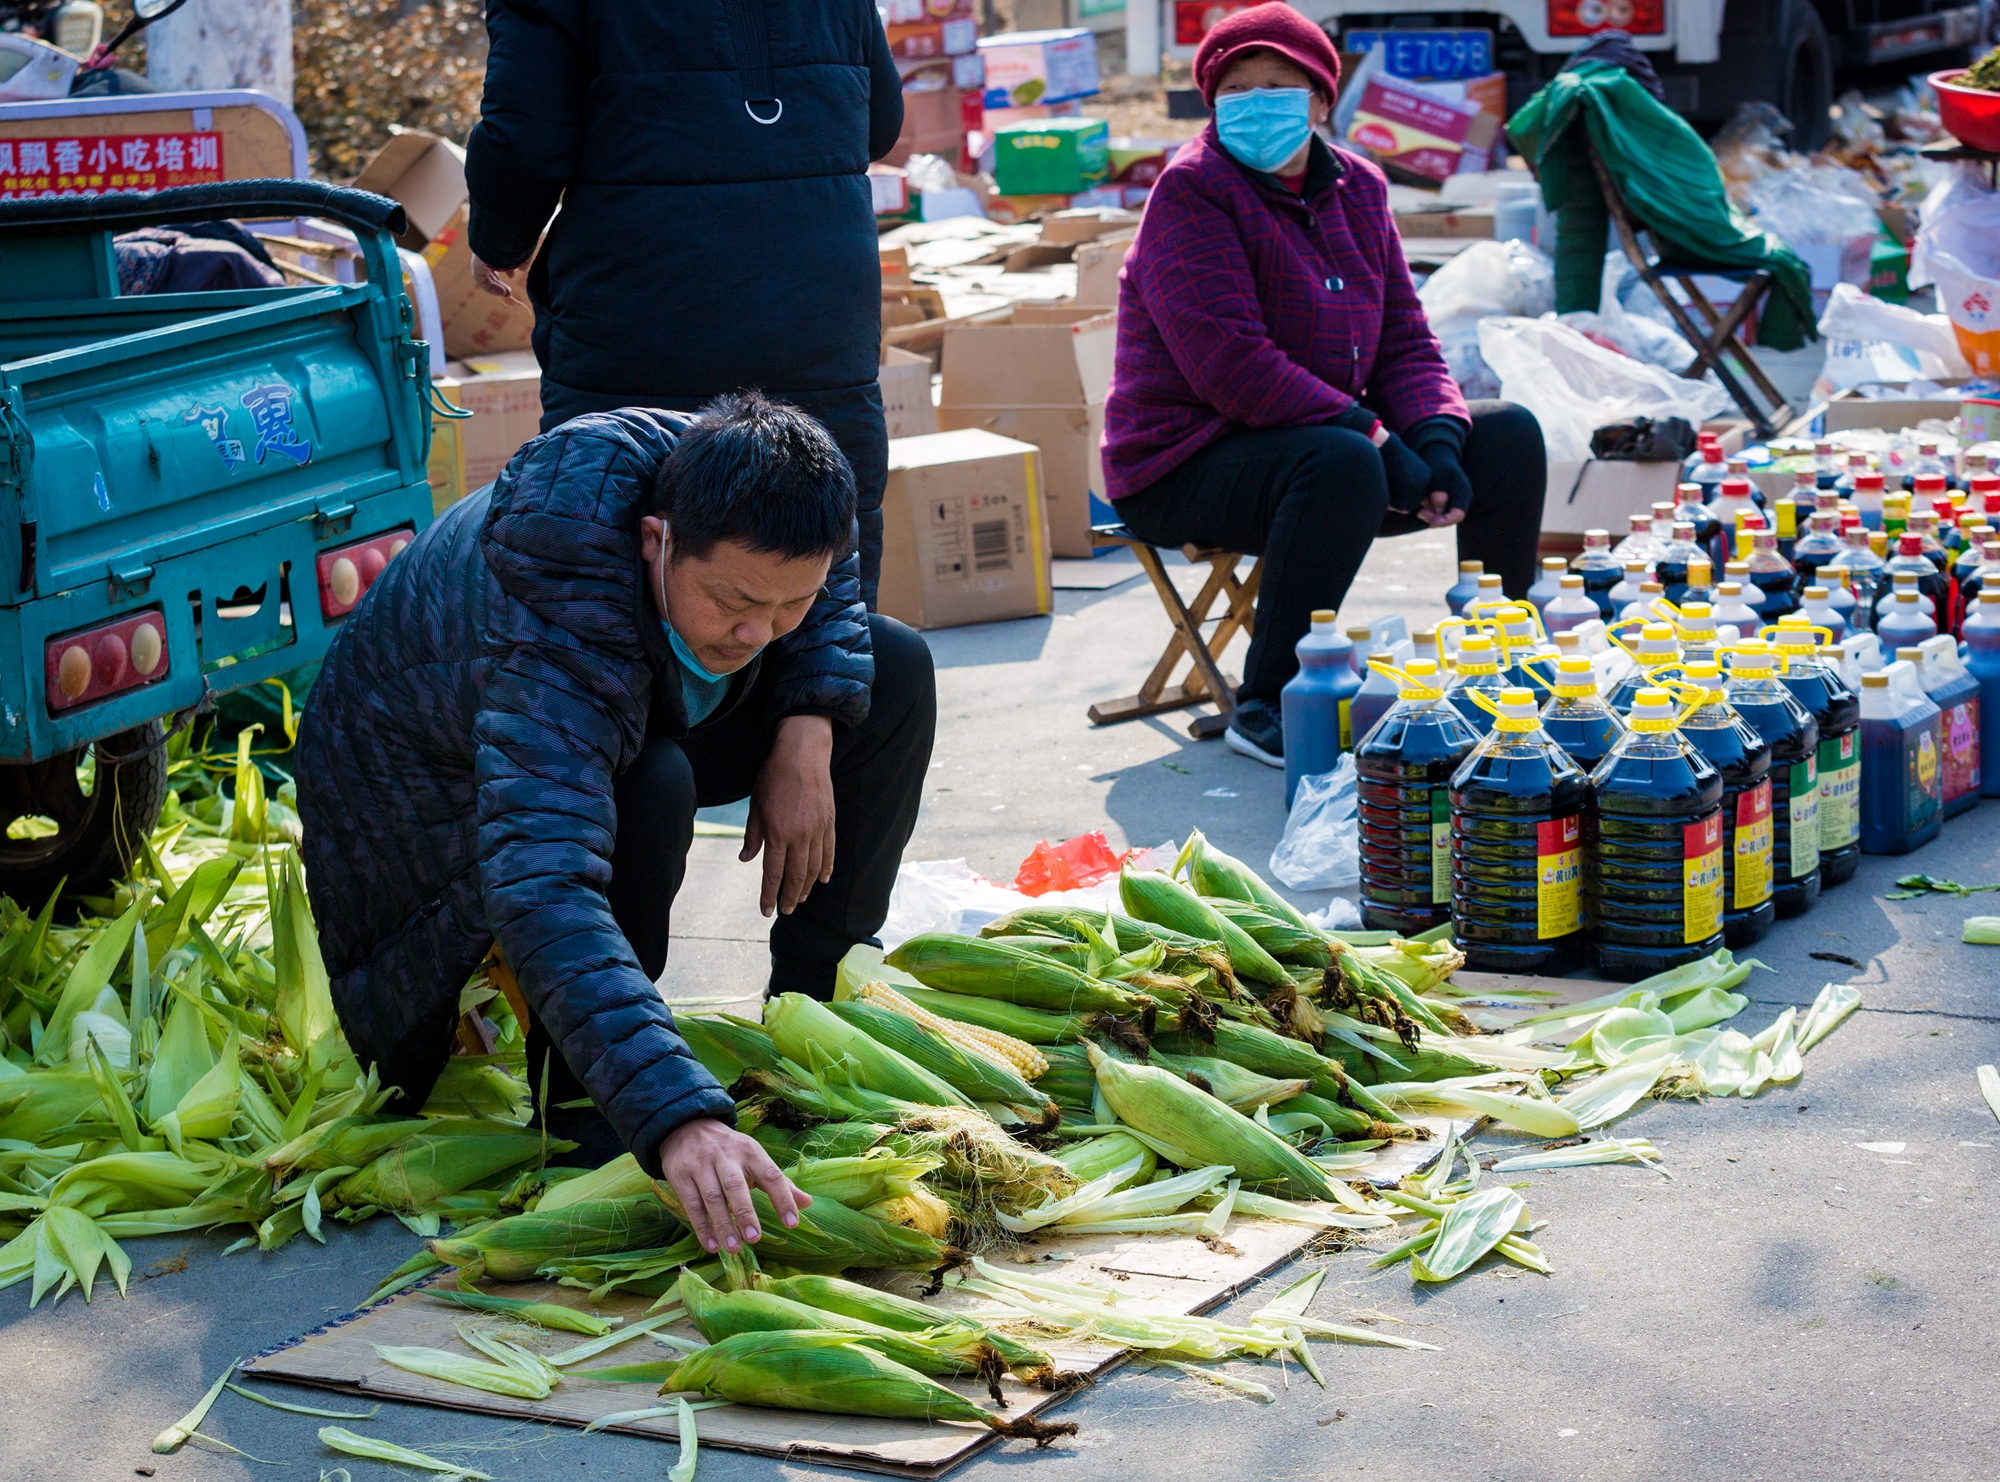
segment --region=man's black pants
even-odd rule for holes
[[[1381,456],[1364,435],[1326,425],[1238,431],[1210,445],[1155,483],[1117,501],[1117,512],[1134,534],[1157,546],[1196,544],[1264,556],[1264,568],[1253,635],[1237,699],[1277,702],[1281,689],[1297,670],[1296,644],[1309,630],[1312,610],[1339,608],[1375,537],[1430,529],[1415,517],[1391,511]],[[1539,424],[1527,410],[1505,402],[1470,402],[1471,424],[1461,462],[1474,491],[1471,505],[1456,534],[1460,560],[1479,560],[1502,576],[1507,595],[1522,598],[1535,577],[1547,457]]]
[[[837,814],[834,872],[788,915],[777,915],[771,931],[770,993],[799,992],[830,1000],[838,961],[853,944],[872,940],[884,920],[902,852],[915,827],[935,731],[935,681],[929,649],[916,631],[879,614],[869,618],[876,672],[868,718],[834,740],[830,767]],[[668,960],[671,906],[684,880],[697,810],[748,798],[775,737],[760,692],[755,688],[735,705],[677,740],[651,736],[615,788],[618,822],[607,901],[647,976],[657,979]],[[549,1107],[587,1097],[538,1019],[529,1026],[526,1070],[537,1099],[546,1058]],[[551,1131],[582,1141],[577,1160],[593,1149],[597,1127],[610,1138],[610,1126],[590,1108],[580,1114],[550,1113]],[[599,1163],[623,1150],[613,1137]]]

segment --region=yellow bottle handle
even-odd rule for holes
[[[1374,672],[1393,679],[1399,686],[1398,697],[1435,700],[1444,698],[1445,690],[1430,685],[1384,659],[1371,656],[1367,661],[1368,665]]]
[[[1789,672],[1789,659],[1781,649],[1753,649],[1743,645],[1719,647],[1717,653],[1718,661],[1726,655],[1739,654],[1756,657],[1770,656],[1776,660],[1777,671],[1781,674]]]
[[[1555,670],[1551,670],[1550,677],[1546,678],[1533,667],[1537,664],[1557,665],[1563,655],[1542,655],[1541,657],[1522,660],[1517,666],[1526,678],[1552,696],[1556,693]]]

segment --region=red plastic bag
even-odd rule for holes
[[[1103,831],[1091,831],[1052,846],[1047,840],[1040,841],[1022,863],[1013,882],[1013,889],[1032,898],[1053,891],[1065,891],[1087,887],[1117,873],[1132,851],[1114,853]]]

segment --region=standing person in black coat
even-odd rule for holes
[[[723,399],[694,420],[640,410],[584,415],[527,444],[491,487],[451,507],[388,566],[340,626],[310,698],[296,748],[302,854],[335,1004],[351,1048],[414,1108],[426,1100],[450,1052],[461,988],[496,943],[528,1002],[527,1065],[553,1134],[581,1144],[573,1160],[595,1167],[624,1150],[672,1184],[709,1249],[757,1238],[748,1185],[763,1187],[781,1218],[803,1203],[754,1140],[732,1131],[733,1100],[691,1054],[655,984],[667,961],[670,907],[684,876],[697,806],[751,799],[744,858],[764,851],[762,910],[773,913],[771,991],[830,997],[839,957],[881,927],[901,852],[914,827],[936,719],[929,651],[915,632],[863,609],[852,543],[853,475],[823,427],[794,409],[748,393]]]
[[[540,364],[544,431],[580,413],[637,405],[690,412],[718,393],[754,387],[793,403],[825,424],[854,469],[857,487],[864,598],[872,605],[879,570],[887,438],[877,378],[880,314],[877,233],[866,166],[892,149],[902,126],[901,80],[872,0],[488,0],[490,48],[481,115],[466,147],[475,276],[488,291],[513,296],[498,274],[530,263],[526,290],[537,312],[533,343]]]

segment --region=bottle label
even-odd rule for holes
[[[1579,887],[1581,870],[1582,815],[1570,815],[1540,822],[1537,826],[1537,875],[1538,937],[1545,941],[1576,933],[1581,927]]]
[[[1723,845],[1723,826],[1721,813],[1719,809],[1704,819],[1683,827],[1683,851],[1684,942],[1695,943],[1713,936],[1721,929],[1725,875]]]
[[[1857,732],[1851,731],[1846,735],[1822,740],[1818,748],[1820,849],[1823,854],[1841,849],[1857,842],[1860,836],[1860,767]]]
[[[1435,787],[1431,792],[1431,904],[1449,904],[1451,897],[1452,833],[1448,789]]]
[[[1907,771],[1906,776],[1906,827],[1912,831],[1924,827],[1937,817],[1942,801],[1941,727],[1935,719],[1906,740]]]
[[[1790,766],[1790,850],[1789,871],[1792,878],[1801,878],[1818,868],[1820,848],[1816,756]]]
[[[1339,738],[1339,750],[1344,753],[1352,751],[1352,742],[1351,699],[1343,699],[1337,702]]]
[[[1771,783],[1767,776],[1754,787],[1739,794],[1736,801],[1734,874],[1731,910],[1755,909],[1771,896],[1773,831],[1771,812]]]
[[[1953,706],[1943,712],[1941,728],[1943,748],[1943,797],[1948,803],[1979,790],[1981,761],[1979,749],[1980,701],[1974,696]]]

